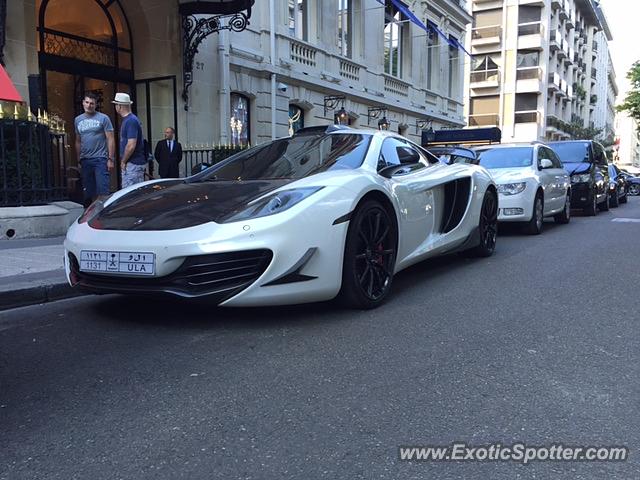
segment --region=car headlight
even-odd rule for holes
[[[521,182],[517,183],[498,184],[497,187],[499,193],[506,195],[513,195],[518,194],[524,191],[526,187],[526,182]]]
[[[221,221],[221,223],[228,223],[263,217],[280,213],[287,210],[318,191],[325,187],[307,187],[281,191],[255,201],[243,210],[232,214]]]
[[[609,187],[611,190],[615,190],[616,186],[616,183],[612,182],[610,182]]]
[[[94,201],[83,213],[77,220],[79,224],[86,223],[96,217],[103,209],[106,201],[109,197]]]
[[[590,182],[592,176],[588,173],[585,174],[571,175],[571,182],[574,183],[583,183]]]

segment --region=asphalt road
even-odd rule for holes
[[[0,479],[457,479],[461,478],[496,479],[640,479],[640,334],[638,309],[639,223],[611,221],[617,217],[640,219],[640,198],[631,198],[629,204],[593,218],[575,217],[567,227],[546,223],[542,236],[527,237],[511,229],[502,229],[495,256],[475,261],[455,256],[426,262],[396,276],[392,299],[376,311],[345,311],[332,304],[274,308],[230,310],[166,301],[131,300],[121,297],[86,297],[0,313]],[[400,462],[399,445],[446,445],[456,441],[475,445],[524,443],[530,445],[626,445],[631,452],[628,462],[539,462],[527,465],[510,462]]]

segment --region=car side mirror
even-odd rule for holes
[[[551,160],[544,158],[546,159],[542,159],[540,163],[540,167],[541,169],[545,169],[552,168],[553,166],[553,164]]]

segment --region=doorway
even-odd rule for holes
[[[76,201],[81,192],[78,161],[74,147],[75,141],[74,118],[83,112],[82,102],[85,92],[93,92],[98,98],[98,110],[110,117],[116,136],[116,158],[118,154],[119,119],[111,102],[117,92],[124,92],[135,96],[134,85],[132,39],[127,18],[119,0],[102,1],[98,0],[36,0],[36,9],[38,20],[38,55],[40,70],[40,87],[43,107],[50,117],[65,123],[67,136],[67,175],[69,179],[69,197]],[[111,174],[111,190],[117,190],[119,183],[119,168]]]

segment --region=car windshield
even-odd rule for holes
[[[533,148],[529,147],[510,147],[506,148],[498,148],[482,150],[477,151],[479,158],[479,163],[487,169],[525,167],[532,165],[533,157]]]
[[[553,142],[549,144],[559,157],[563,163],[570,163],[589,162],[589,142]]]
[[[193,181],[220,180],[246,180],[283,179],[298,179],[329,170],[348,169],[356,169],[362,165],[370,142],[370,135],[346,133],[324,135],[303,135],[280,139],[268,143],[239,153],[197,176]]]

